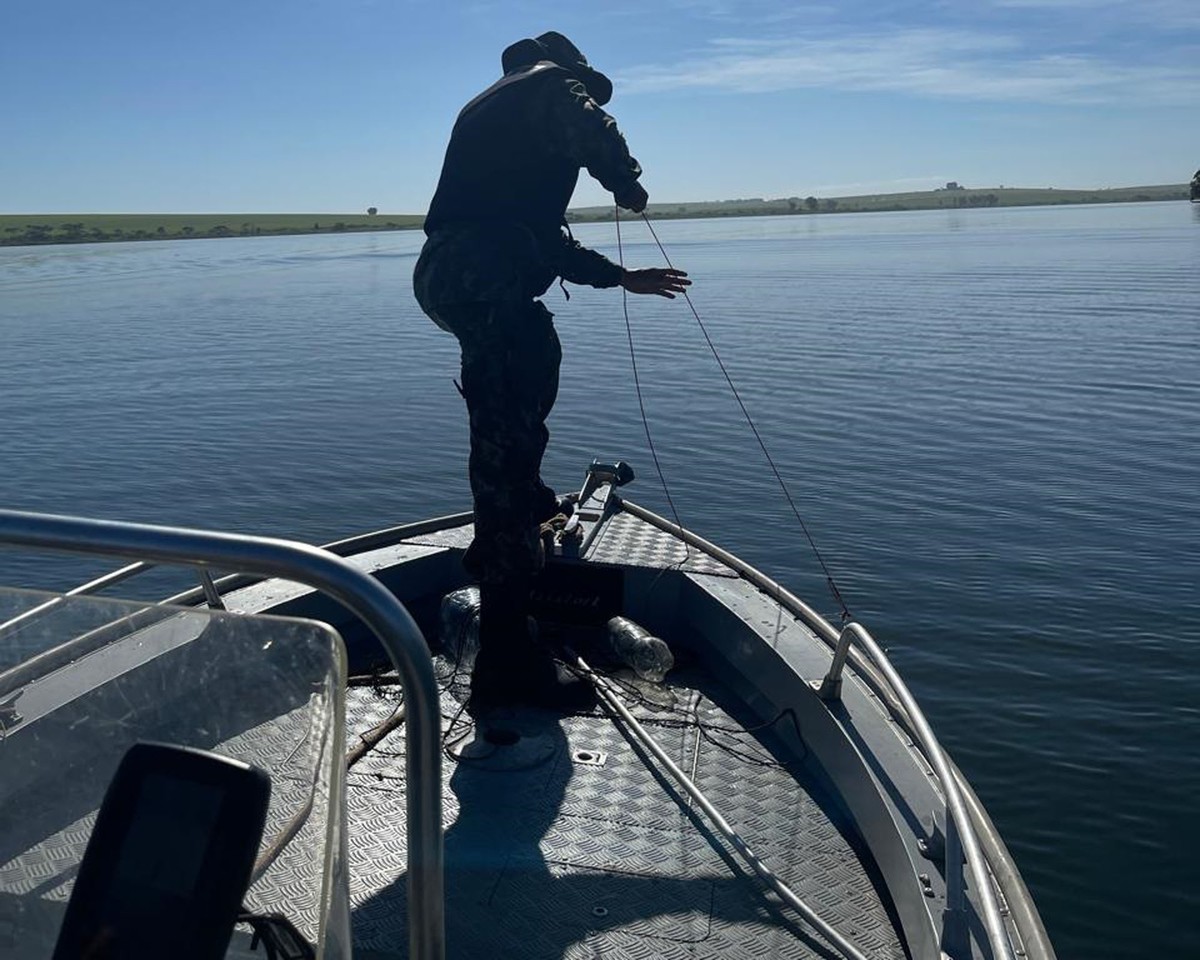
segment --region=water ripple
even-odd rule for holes
[[[1200,274],[1200,226],[1185,204],[663,222],[655,227],[677,264],[693,272],[693,299],[854,611],[884,641],[1007,838],[1063,957],[1188,956],[1184,935],[1200,904],[1188,836],[1200,785],[1200,593],[1200,443]],[[463,508],[468,502],[464,407],[453,386],[458,348],[411,303],[410,273],[421,235],[399,233],[0,249],[0,496],[12,507],[251,531],[318,541]],[[656,443],[684,522],[771,573],[832,614],[832,603],[702,338],[683,304],[630,298],[637,354]],[[625,456],[641,471],[632,496],[664,511],[638,417],[618,292],[577,289],[569,303],[549,292],[566,355],[545,475],[562,488],[573,485],[592,456]],[[94,564],[0,553],[0,581],[65,586],[94,572]],[[661,258],[641,224],[624,230],[626,262],[651,265]],[[616,256],[611,225],[579,226],[576,236]]]

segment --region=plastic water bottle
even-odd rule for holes
[[[445,655],[462,667],[469,667],[473,662],[479,649],[479,626],[480,592],[478,586],[470,586],[452,592],[443,597],[440,609],[440,630],[439,639]]]
[[[674,665],[674,658],[667,644],[661,639],[650,634],[642,627],[633,621],[622,616],[615,616],[608,621],[607,630],[608,643],[614,655],[642,679],[659,684]]]

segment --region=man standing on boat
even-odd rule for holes
[[[539,299],[557,278],[601,288],[621,286],[631,292],[672,297],[689,283],[684,272],[670,269],[626,270],[571,238],[564,215],[583,167],[626,209],[641,213],[649,197],[638,181],[641,171],[611,117],[600,108],[611,98],[612,85],[564,35],[550,32],[512,44],[502,54],[503,77],[465,106],[454,124],[438,186],[425,221],[426,242],[414,271],[414,292],[423,310],[437,325],[458,337],[462,352],[462,391],[470,417],[470,477],[475,509],[475,537],[463,562],[481,582],[480,647],[471,681],[471,702],[476,709],[521,702],[569,711],[589,704],[591,689],[559,668],[527,628],[532,580],[544,563],[538,525],[559,512],[559,501],[539,477],[548,434],[545,423],[557,395],[561,351],[551,314]]]

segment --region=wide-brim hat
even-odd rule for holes
[[[506,73],[523,66],[543,60],[548,60],[565,69],[583,84],[591,98],[601,105],[606,104],[611,98],[613,90],[611,79],[592,67],[582,53],[570,40],[560,33],[549,31],[533,39],[523,39],[509,46],[502,54],[502,67]]]

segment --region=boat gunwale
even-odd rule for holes
[[[1024,955],[1052,960],[1055,954],[1037,908],[1011,854],[979,798],[930,728],[929,733],[947,768],[960,796],[966,823],[980,844],[984,864],[1003,893],[1005,910],[1001,908],[991,884],[982,896],[993,901],[996,922],[1007,912],[1020,935]],[[837,628],[815,610],[776,581],[733,554],[646,508],[617,496],[619,507],[668,534],[705,552],[711,557],[728,566],[765,594],[778,602],[814,632],[834,653],[841,635]],[[935,772],[935,780],[940,783],[935,764],[923,745],[924,738],[890,681],[857,647],[851,645],[847,653],[855,671],[913,742],[913,746]],[[884,652],[876,645],[876,653],[889,667],[906,690],[903,680]]]
[[[974,790],[933,735],[962,799],[966,822],[980,843],[984,862],[1002,892],[1007,909],[1028,955],[1053,959],[1054,953],[1038,911],[1011,855]],[[611,494],[619,513],[623,511],[698,549],[729,568],[783,606],[833,651],[840,636],[838,629],[813,608],[771,578],[723,548],[641,506],[618,495],[614,489]],[[470,511],[385,528],[332,542],[320,548],[345,559],[373,550],[396,546],[408,540],[468,524],[474,519]],[[915,747],[929,763],[915,724],[888,679],[858,648],[851,646],[849,656],[854,672],[914,742]],[[268,575],[233,573],[215,581],[219,593],[223,594],[275,578]],[[197,586],[160,602],[164,605],[193,606],[205,601],[204,586]],[[986,894],[997,906],[993,889],[990,885]],[[8,671],[0,674],[0,689],[7,678]],[[102,583],[104,576],[92,582]]]

